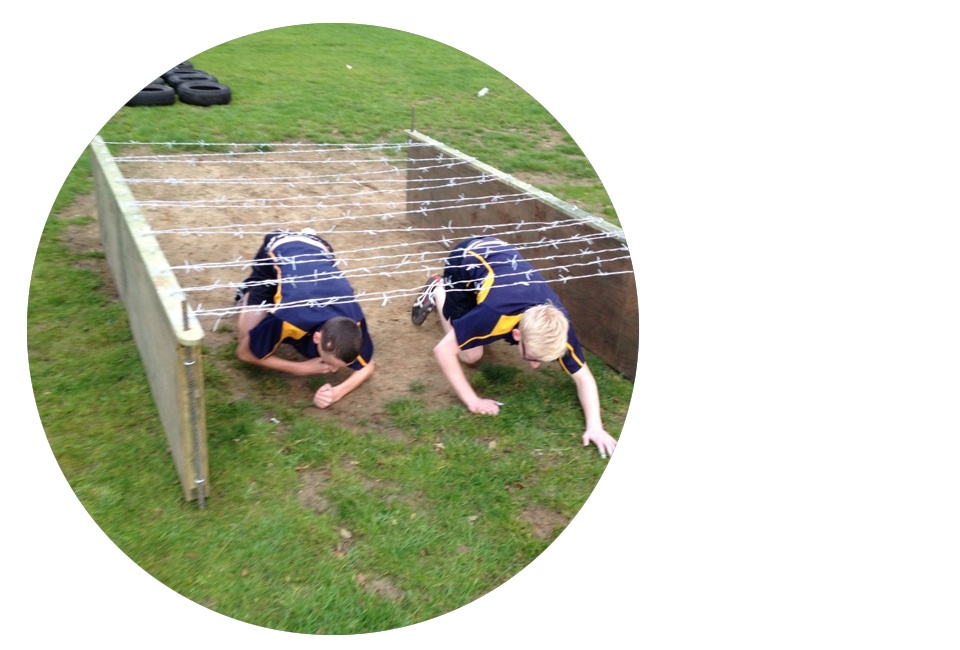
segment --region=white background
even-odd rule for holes
[[[362,8],[269,5],[262,13],[206,3],[76,3],[63,10],[32,2],[3,10],[6,254],[15,256],[5,327],[6,348],[3,553],[4,640],[120,647],[300,647],[575,646],[674,648],[956,648],[960,642],[960,527],[958,523],[958,122],[958,23],[947,2],[669,2],[662,8],[600,1],[568,9],[519,3],[363,3]],[[587,505],[549,550],[503,587],[465,608],[420,625],[380,634],[320,639],[259,629],[212,613],[160,585],[113,546],[78,503],[50,452],[35,408],[26,353],[26,310],[30,273],[42,225],[72,164],[104,123],[144,82],[200,51],[257,31],[306,22],[356,22],[402,29],[455,46],[508,75],[551,111],[584,149],[614,200],[630,244],[639,286],[641,346],[635,394],[620,447]]]

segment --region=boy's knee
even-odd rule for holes
[[[462,350],[458,353],[458,357],[462,363],[469,365],[476,365],[482,357],[483,353],[483,347],[477,347],[466,350]]]

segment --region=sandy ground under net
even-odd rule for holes
[[[363,171],[378,168],[349,163],[314,166],[304,157],[272,154],[256,164],[120,163],[125,178],[201,179],[206,178],[271,178],[338,173],[358,180],[350,186],[259,184],[130,183],[136,200],[190,202],[191,206],[143,207],[143,212],[156,231],[178,228],[201,229],[230,224],[244,224],[245,233],[267,229],[265,223],[318,220],[311,223],[288,223],[285,227],[296,230],[305,225],[316,228],[336,249],[344,271],[369,263],[357,260],[377,253],[349,251],[402,244],[404,253],[426,254],[427,268],[410,273],[350,278],[356,293],[378,294],[386,289],[407,289],[412,293],[436,270],[446,248],[438,236],[401,230],[416,225],[416,217],[381,217],[388,209],[372,203],[397,200],[404,210],[405,196],[397,180],[403,176],[365,175]],[[290,404],[350,427],[360,418],[375,422],[381,419],[388,401],[413,396],[430,408],[460,404],[432,357],[432,348],[444,333],[435,313],[419,328],[411,323],[412,297],[361,302],[375,346],[376,372],[364,385],[324,411],[312,406],[312,395],[318,379],[277,375],[285,382]],[[194,308],[203,310],[233,307],[234,289],[228,288],[193,293],[189,288],[242,281],[249,271],[239,266],[202,271],[177,269],[178,265],[250,260],[255,254],[263,235],[245,234],[240,238],[233,229],[229,234],[157,234],[158,241]],[[236,341],[236,315],[201,317],[206,344],[213,352]],[[205,363],[214,363],[230,376],[238,398],[258,392],[258,375],[232,362],[217,362],[217,354],[209,354]],[[535,372],[520,360],[514,346],[498,343],[485,348],[485,362],[518,367],[524,372]],[[97,225],[69,229],[70,244],[77,249],[100,250]],[[69,213],[95,215],[92,196],[82,197]],[[229,201],[261,201],[251,208],[227,209]],[[338,199],[322,198],[315,202],[304,197],[326,195],[334,190],[349,195]],[[344,380],[351,371],[345,370],[323,378],[335,384]],[[313,203],[311,208],[280,208],[279,203]],[[348,152],[352,161],[363,155],[374,160],[385,155]],[[315,207],[320,200],[327,204],[353,203],[347,207]],[[218,201],[201,208],[195,202]],[[282,353],[290,358],[298,358],[293,350]],[[105,261],[98,270],[108,277]],[[323,232],[334,222],[334,232]]]

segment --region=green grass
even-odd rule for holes
[[[72,252],[61,240],[80,220],[62,214],[77,196],[91,192],[90,165],[84,153],[67,179],[43,231],[32,278],[29,305],[29,360],[38,409],[51,447],[72,488],[98,525],[131,559],[170,588],[222,614],[262,626],[294,632],[342,634],[363,633],[411,625],[463,606],[508,580],[544,550],[563,525],[545,538],[536,537],[525,511],[535,509],[569,521],[585,502],[605,467],[595,452],[580,446],[583,420],[573,383],[556,368],[544,368],[534,376],[508,368],[484,365],[473,381],[514,396],[498,418],[475,417],[458,407],[429,411],[420,400],[425,385],[413,378],[410,398],[389,404],[389,423],[367,423],[350,432],[303,413],[301,406],[277,400],[284,384],[269,372],[254,374],[262,394],[238,399],[221,365],[233,362],[227,349],[204,367],[209,453],[213,490],[203,509],[184,501],[123,307],[110,295],[87,255]],[[239,39],[191,58],[196,67],[211,71],[234,90],[229,106],[123,108],[101,129],[105,140],[266,142],[292,140],[335,142],[401,141],[415,107],[418,130],[508,172],[551,178],[546,190],[615,221],[616,215],[589,162],[547,111],[513,83],[480,62],[446,46],[401,32],[353,25],[309,25],[265,32]],[[589,357],[599,385],[607,430],[619,436],[633,386]],[[318,480],[324,507],[310,508],[301,503],[300,489]],[[484,86],[492,91],[480,101],[475,93]]]

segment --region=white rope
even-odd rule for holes
[[[173,207],[191,209],[209,209],[213,208],[230,209],[254,209],[264,207],[290,209],[316,209],[363,208],[389,206],[396,207],[407,203],[398,201],[366,202],[327,203],[312,197],[307,197],[311,202],[300,205],[292,205],[287,203],[271,204],[271,199],[262,198],[254,199],[244,199],[244,204],[232,204],[228,199],[219,199],[207,202],[203,201],[193,202],[173,202],[155,205],[150,202],[133,203],[141,207],[156,208]],[[420,208],[406,213],[426,212],[434,204],[456,202],[455,207],[481,207],[497,203],[517,203],[537,198],[524,192],[517,194],[499,195],[471,198],[462,197],[447,199],[424,200],[419,202]],[[361,215],[356,218],[382,217],[382,213],[372,215]],[[474,203],[463,203],[468,200]]]
[[[231,234],[242,238],[245,235],[264,235],[286,226],[314,227],[319,234],[332,233],[338,224],[322,230],[318,226],[324,222],[352,221],[375,218],[383,221],[409,215],[421,214],[426,215],[428,211],[424,206],[414,210],[399,210],[371,215],[353,215],[349,213],[340,217],[318,217],[257,223],[252,225],[252,229],[248,229],[244,226],[235,224],[228,226],[208,226],[204,228],[176,228],[144,231],[148,234],[159,235],[168,234],[191,235],[214,235]],[[470,203],[436,207],[429,209],[434,212],[454,209],[477,208],[484,210],[495,203],[514,204],[537,200],[533,195],[512,195],[515,197],[502,201],[483,203]],[[365,232],[375,236],[378,230],[365,229],[357,232]],[[367,207],[362,204],[348,204],[340,207]],[[273,209],[288,209],[283,206],[269,206]],[[395,202],[380,205],[400,205]],[[244,206],[245,210],[254,206]],[[412,230],[412,226],[402,230]]]
[[[370,158],[348,159],[327,157],[323,159],[265,159],[255,160],[239,159],[240,153],[226,152],[227,153],[193,154],[184,154],[176,156],[163,155],[120,156],[113,159],[120,164],[149,162],[153,164],[175,164],[193,166],[210,164],[223,165],[235,165],[320,164],[353,165],[377,163],[388,164],[407,163],[412,162],[417,163],[434,161],[438,163],[435,167],[455,166],[467,163],[476,159],[449,158],[441,154],[436,157],[413,159],[408,157],[394,158]],[[270,154],[260,153],[260,158]]]
[[[359,292],[354,295],[330,297],[322,299],[313,299],[298,301],[276,305],[266,303],[256,306],[237,306],[204,310],[201,306],[192,311],[198,317],[222,317],[239,313],[245,309],[257,311],[269,311],[273,312],[296,307],[326,307],[332,305],[353,302],[366,302],[379,301],[383,307],[391,300],[395,299],[415,297],[421,292],[422,286],[414,289],[407,288],[374,292]],[[499,285],[494,289],[499,289],[516,286],[527,286],[535,284],[567,283],[568,281],[593,277],[632,274],[630,270],[601,272],[591,274],[564,276],[552,280],[544,279],[526,279],[503,285]],[[447,292],[470,291],[470,289],[448,289]]]
[[[334,251],[335,257],[351,264],[401,258],[395,266],[431,261],[435,258],[441,260],[449,254],[448,250],[414,253],[396,253],[389,255],[378,255],[363,257],[345,257],[352,254],[428,245],[436,245],[436,240],[409,242]],[[536,242],[519,242],[511,245],[519,251],[550,247],[555,249],[564,244],[589,244],[597,240],[608,239],[619,239],[615,233],[600,232],[588,235],[577,235],[565,238],[553,239],[542,238]],[[238,268],[246,269],[260,262],[272,264],[272,260],[240,259],[230,262],[219,262],[186,264],[179,266],[172,266],[172,270],[182,270],[188,273],[213,269]],[[491,233],[490,236],[506,238],[517,233],[544,232],[550,227],[561,227],[572,222],[550,222],[547,226],[533,229],[504,231]],[[328,253],[294,255],[290,259],[299,262],[315,261],[327,257]],[[580,249],[579,254],[584,255],[596,253],[588,247]],[[622,244],[616,248],[606,250],[610,251],[628,250],[626,246]],[[431,231],[436,229],[424,228],[419,230]],[[478,226],[462,228],[481,228]],[[488,225],[484,229],[493,227]]]
[[[408,183],[407,171],[425,171],[439,167],[449,168],[449,164],[439,166],[429,166],[410,170],[406,169],[379,170],[368,172],[357,172],[344,179],[345,173],[317,174],[290,176],[249,177],[245,176],[225,178],[186,178],[170,177],[140,178],[136,177],[126,178],[127,184],[202,185],[230,185],[257,186],[264,185],[297,186],[348,185],[364,184],[365,181],[375,182],[379,184],[398,183]],[[491,180],[490,175],[482,174],[473,176],[451,177],[446,179],[446,183],[454,182],[467,184],[468,182],[485,183]],[[378,175],[393,174],[396,178],[363,178],[367,176]]]
[[[478,177],[470,177],[464,180],[449,180],[437,185],[423,186],[412,188],[375,189],[361,190],[356,192],[319,195],[304,195],[264,198],[229,199],[225,198],[192,201],[150,200],[134,201],[136,206],[152,208],[175,207],[208,208],[260,206],[265,203],[295,201],[309,201],[310,203],[299,206],[288,205],[285,207],[316,207],[317,203],[329,199],[387,194],[406,193],[410,191],[430,191],[452,187],[462,187],[487,182]],[[354,180],[319,184],[334,184],[365,185],[362,181]],[[331,204],[323,203],[323,207],[339,207],[343,205],[357,205],[356,203],[344,204]],[[408,183],[407,179],[392,179],[392,182]],[[364,203],[369,206],[384,205],[386,203]],[[290,185],[290,183],[280,183],[280,185]],[[449,201],[462,199],[446,199]],[[391,201],[390,206],[397,203]]]
[[[391,149],[395,151],[430,146],[426,143],[411,142],[393,143],[281,143],[225,143],[198,141],[192,142],[162,141],[142,142],[143,141],[106,141],[104,144],[118,146],[164,146],[170,148],[177,147],[211,147],[236,149],[240,148],[255,149],[251,151],[241,152],[236,151],[203,153],[199,152],[187,152],[179,154],[164,154],[117,156],[113,159],[120,161],[170,159],[190,157],[234,155],[249,155],[262,156],[278,152],[274,150],[287,148],[297,150],[295,153],[314,153],[319,152],[381,150]]]
[[[487,183],[497,178],[487,174],[461,175],[410,183],[410,176],[439,168],[448,169],[477,162],[441,155],[422,159],[382,156],[361,156],[365,152],[401,152],[405,146],[430,146],[418,143],[396,144],[333,145],[245,143],[109,143],[107,144],[256,148],[261,150],[120,156],[115,159],[140,171],[147,165],[220,165],[227,174],[233,165],[320,165],[351,167],[347,172],[335,167],[330,173],[312,174],[183,178],[144,174],[126,180],[132,185],[213,186],[247,186],[263,185],[304,188],[294,195],[264,198],[222,196],[213,200],[136,200],[135,205],[151,211],[203,209],[216,210],[221,217],[237,209],[286,213],[286,218],[196,227],[157,228],[148,232],[156,236],[200,236],[260,237],[280,231],[293,232],[308,226],[321,236],[329,235],[346,222],[357,223],[358,229],[339,229],[338,235],[366,235],[374,242],[378,235],[431,233],[431,240],[371,245],[334,252],[335,272],[283,277],[280,283],[384,278],[384,282],[373,282],[374,286],[390,286],[386,280],[430,273],[443,262],[458,239],[487,234],[508,239],[521,236],[528,241],[511,244],[519,251],[533,252],[533,256],[523,255],[526,262],[546,264],[535,272],[558,276],[553,279],[534,279],[532,271],[517,271],[517,258],[502,263],[513,268],[498,267],[498,278],[516,280],[496,288],[567,281],[600,276],[630,274],[633,270],[611,270],[602,266],[610,263],[621,269],[620,262],[631,259],[620,231],[609,229],[603,220],[592,216],[562,220],[468,225],[380,227],[386,221],[463,209],[478,210],[539,200],[543,195],[525,191],[468,198],[462,191],[455,197],[408,202],[411,193],[435,191]],[[300,301],[279,306],[266,304],[253,309],[275,310],[300,306],[320,306],[349,301],[387,303],[391,300],[417,296],[423,288],[419,278],[415,286]],[[237,260],[191,264],[188,260],[172,269],[185,275],[237,268],[247,269],[266,260]],[[214,283],[178,289],[189,294],[277,284],[269,280],[247,283],[217,279]],[[583,225],[587,221],[605,226],[593,233],[551,238],[551,230]],[[215,316],[219,318],[242,311],[242,306],[202,309],[202,303],[193,310],[198,317]],[[313,188],[349,185],[347,192],[311,194]],[[330,255],[319,253],[288,258],[293,264]],[[369,184],[403,184],[399,187],[374,188]],[[441,243],[445,250],[423,251],[415,248],[434,247]],[[309,210],[309,216],[296,217],[296,210]],[[391,200],[391,196],[402,192],[402,200]],[[335,157],[335,153],[347,153],[346,159]],[[364,228],[361,221],[378,225]],[[600,243],[614,238],[614,245]]]
[[[280,284],[289,283],[316,283],[334,279],[343,279],[354,280],[359,278],[376,277],[392,278],[397,275],[419,274],[421,276],[431,270],[419,261],[412,260],[397,264],[355,268],[348,271],[338,270],[334,272],[288,276],[281,280]],[[584,262],[575,262],[564,264],[556,264],[556,260],[583,256],[582,252],[535,258],[524,258],[528,262],[546,261],[556,265],[538,268],[541,273],[552,271],[564,271],[569,273],[571,268],[594,265],[601,267],[603,263],[626,260],[630,259],[629,255],[624,255],[602,259],[600,255],[624,250],[619,248],[597,251],[595,259]],[[183,288],[183,292],[207,292],[216,290],[277,284],[274,279],[248,282],[243,281],[224,283],[218,281],[212,285],[198,286]],[[416,264],[418,268],[401,270],[400,267]],[[498,274],[498,277],[509,277],[518,273]],[[431,262],[442,261],[445,257],[430,260]],[[512,262],[501,262],[497,265],[508,265]],[[397,269],[392,271],[378,270],[383,268]],[[516,269],[516,259],[511,265]]]
[[[465,226],[416,227],[410,226],[394,229],[381,229],[339,230],[338,233],[343,235],[358,234],[376,235],[382,234],[443,231],[451,234],[461,231],[479,231],[484,234],[498,227],[498,224],[481,224],[483,225]],[[581,222],[574,220],[567,221],[541,222],[532,222],[524,225],[537,227],[523,229],[512,227],[511,229],[491,234],[502,235],[506,234],[540,232]],[[436,245],[437,239],[398,243],[360,248],[337,250],[338,255],[401,247],[406,247],[424,245]],[[283,229],[253,232],[247,231],[241,233],[246,235],[255,234],[267,235],[279,232],[285,234],[296,234],[297,231]],[[212,233],[215,234],[229,234],[238,237],[240,233]],[[317,231],[317,234],[326,234],[333,231],[333,227],[324,233]],[[610,233],[600,233],[606,237],[617,235]],[[162,232],[158,234],[170,234]]]
[[[429,171],[440,168],[451,169],[458,165],[469,165],[472,161],[465,160],[452,163],[401,168],[394,166],[388,169],[365,171],[352,170],[348,173],[341,171],[324,174],[285,175],[261,177],[238,176],[219,179],[207,178],[180,178],[172,176],[139,178],[135,177],[129,179],[127,183],[138,184],[197,185],[217,184],[224,185],[281,185],[300,184],[309,185],[354,183],[359,179],[380,183],[392,181],[407,181],[406,177],[400,175],[409,175],[413,172]],[[493,178],[485,173],[476,177],[480,183],[489,182]],[[400,178],[382,178],[385,174]],[[332,179],[325,182],[317,179]]]

